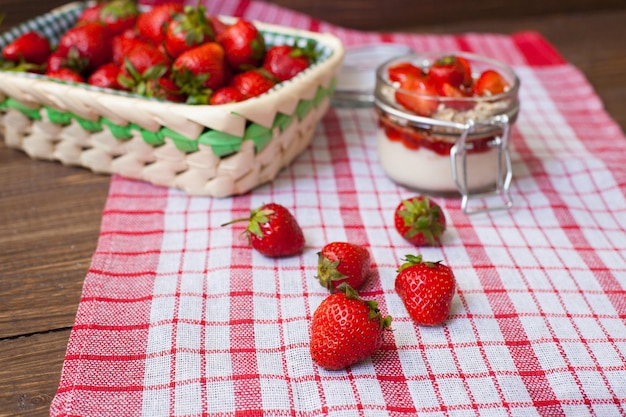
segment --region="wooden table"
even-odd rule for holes
[[[32,160],[23,153],[8,148],[0,142],[0,415],[45,416],[58,385],[63,358],[82,287],[99,234],[101,214],[108,193],[109,177],[97,175],[83,169],[66,167],[56,163]],[[608,10],[520,17],[504,20],[493,19],[449,22],[441,25],[420,24],[409,26],[389,24],[380,28],[420,32],[449,33],[473,31],[509,33],[522,30],[538,30],[572,63],[582,70],[604,102],[610,115],[626,130],[626,32],[622,29],[626,18],[626,5]],[[1,27],[3,31],[20,22],[40,14],[66,1],[37,2],[32,0],[0,1],[0,11],[6,15]],[[333,14],[333,23],[352,22],[349,15]],[[304,5],[311,3],[292,1],[291,6]]]

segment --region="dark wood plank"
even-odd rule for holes
[[[35,1],[13,0],[0,0],[0,11],[4,16],[4,20],[0,26],[0,30],[4,31],[31,18],[44,14],[56,7],[69,3],[69,0],[57,0]]]
[[[99,235],[100,219],[110,181],[109,177],[95,175],[85,169],[65,167],[57,163],[42,161],[33,161],[20,151],[6,148],[4,142],[0,142],[0,176],[2,183],[0,190],[0,303],[0,338],[67,327],[73,324],[82,285]]]
[[[446,25],[485,19],[491,20],[505,18],[514,19],[568,13],[583,13],[607,10],[624,10],[626,6],[623,0],[511,0],[504,2],[500,0],[478,0],[469,2],[464,0],[449,0],[445,2],[437,0],[423,0],[419,2],[412,0],[349,0],[338,1],[334,0],[269,0],[269,2],[333,23],[350,28],[369,30],[383,30],[405,26],[419,26]],[[28,18],[42,14],[53,8],[70,2],[62,0],[49,0],[45,2],[38,2],[19,0],[0,0],[1,11],[5,14],[5,21],[1,28],[10,27]]]
[[[271,2],[291,9],[303,12],[316,18],[347,27],[366,30],[383,30],[405,26],[418,27],[425,26],[446,25],[485,19],[491,20],[502,19],[512,20],[525,17],[534,17],[565,13],[584,13],[605,10],[624,10],[626,4],[621,0],[510,0],[506,1],[496,0],[478,0],[474,1],[456,0],[441,1],[437,0],[386,0],[382,2],[378,0],[319,0],[315,1],[305,0],[272,0]]]
[[[49,416],[50,404],[58,386],[66,347],[70,330],[62,331],[11,339],[0,340],[0,402],[0,416],[18,416],[22,417]]]

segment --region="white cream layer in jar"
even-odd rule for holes
[[[433,194],[447,194],[458,193],[458,188],[453,177],[451,160],[450,156],[437,153],[425,147],[410,149],[400,141],[390,140],[383,129],[379,127],[377,135],[377,142],[379,161],[386,174],[394,181],[400,184],[416,190]],[[496,146],[483,150],[467,154],[466,158],[467,170],[467,186],[470,191],[482,191],[491,189],[495,187],[498,170],[498,151]],[[463,173],[462,160],[456,160],[458,173]]]

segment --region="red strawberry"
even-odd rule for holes
[[[305,70],[316,57],[313,44],[309,44],[306,48],[302,48],[288,45],[279,45],[273,46],[268,49],[263,62],[262,67],[275,77],[279,81],[285,81],[290,79],[299,73]]]
[[[450,84],[445,82],[438,86],[438,91],[440,95],[444,97],[459,98],[468,97],[461,89]]]
[[[310,351],[312,359],[321,367],[330,370],[340,370],[359,362],[375,353],[382,345],[384,337],[384,331],[390,327],[392,319],[390,315],[383,318],[377,307],[377,302],[373,300],[364,300],[360,298],[356,291],[346,284],[342,284],[337,289],[338,291],[325,298],[316,309],[312,317]]]
[[[46,65],[46,69],[49,73],[51,71],[55,71],[63,67],[66,67],[66,58],[57,51],[53,51],[49,56]]]
[[[20,62],[38,65],[44,64],[47,60],[52,51],[50,43],[47,38],[34,31],[30,31],[21,35],[2,49],[2,54],[5,59],[16,63]]]
[[[129,0],[113,0],[106,3],[96,3],[95,5],[85,8],[79,17],[77,22],[99,22],[105,24],[112,35],[120,34],[134,26],[139,12],[136,2]]]
[[[135,25],[130,28],[125,30],[121,33],[115,35],[115,37],[119,36],[127,38],[135,38],[140,39],[141,37],[137,29],[136,25]]]
[[[145,83],[149,80],[154,80],[160,78],[168,72],[170,62],[168,57],[157,48],[148,44],[142,44],[129,51],[125,58],[121,73],[118,79],[121,85],[126,89],[137,92],[141,91],[145,91]]]
[[[253,69],[234,75],[229,85],[234,87],[241,92],[245,99],[258,96],[273,88],[276,82],[266,71],[262,70]]]
[[[439,86],[445,83],[457,88],[461,86],[466,79],[466,65],[467,61],[464,63],[459,60],[454,56],[445,56],[436,60],[428,69],[428,77],[438,86]]]
[[[112,63],[107,63],[95,70],[87,79],[87,83],[98,87],[114,89],[118,90],[123,89],[118,80],[118,77],[121,72],[120,67]]]
[[[165,35],[168,23],[171,21],[173,14],[184,12],[184,5],[181,3],[171,2],[173,3],[165,3],[153,6],[151,9],[139,14],[136,21],[137,30],[141,37],[155,45],[161,44],[165,39]]]
[[[394,82],[403,82],[408,76],[415,77],[423,77],[424,74],[422,69],[409,62],[401,62],[390,66],[387,70],[389,79]]]
[[[214,35],[216,38],[223,32],[230,26],[220,20],[217,16],[213,15],[207,15],[207,18],[211,24]]]
[[[246,98],[235,88],[231,86],[224,86],[216,90],[211,97],[209,104],[215,105],[232,103],[239,102]]]
[[[298,254],[303,251],[305,241],[302,230],[294,216],[284,206],[274,203],[268,203],[250,212],[250,216],[247,218],[236,219],[222,225],[223,226],[241,221],[248,221],[248,225],[245,231],[251,245],[262,254],[269,257],[284,257]]]
[[[193,104],[208,104],[212,91],[224,85],[227,77],[225,58],[222,46],[215,42],[208,42],[182,53],[175,60],[172,66],[172,77],[181,90],[188,98],[188,103]]]
[[[429,117],[436,111],[439,103],[436,97],[438,94],[435,84],[427,77],[423,76],[407,76],[400,84],[400,89],[397,90],[395,94],[396,101],[404,107],[418,115]]]
[[[164,77],[160,77],[160,78],[148,80],[145,84],[145,89],[137,92],[148,97],[152,97],[175,102],[185,102],[185,97],[176,84],[171,79]]]
[[[224,48],[228,63],[236,71],[244,71],[259,66],[263,59],[266,50],[264,38],[253,23],[244,19],[240,19],[225,29],[216,39]]]
[[[66,53],[62,53],[57,50],[51,53],[47,61],[46,68],[46,72],[55,71],[62,68],[67,68],[81,75],[86,72],[90,73],[85,70],[87,68],[89,60],[85,57],[82,57],[77,48],[72,48]]]
[[[179,56],[182,53],[194,47],[213,40],[214,38],[212,27],[205,15],[205,8],[201,6],[194,8],[188,5],[182,13],[175,13],[167,28],[165,38],[165,48],[169,55],[174,58]]]
[[[56,70],[50,71],[46,71],[45,75],[49,77],[65,81],[80,83],[84,82],[83,77],[78,73],[68,68],[63,67]]]
[[[131,0],[113,0],[105,4],[100,13],[101,20],[109,29],[113,35],[120,34],[129,29],[135,26],[136,20],[139,14],[139,10],[135,1]]]
[[[318,254],[318,273],[317,278],[320,284],[332,292],[342,283],[345,282],[353,288],[358,289],[367,279],[370,273],[370,256],[368,251],[365,247],[345,242],[334,242],[326,244]]]
[[[499,94],[505,92],[509,85],[509,84],[504,78],[501,74],[494,70],[484,70],[476,81],[474,87],[474,94],[481,96]]]
[[[447,266],[439,262],[423,262],[421,256],[407,255],[404,263],[399,267],[395,282],[395,290],[403,302],[411,318],[419,325],[436,325],[442,323],[449,316],[451,301],[455,292],[456,282],[452,270]]]
[[[443,83],[443,84],[439,86],[439,91],[441,96],[451,98],[449,99],[441,99],[442,103],[447,107],[453,108],[462,111],[471,109],[475,104],[474,100],[462,100],[471,96],[464,89],[458,88],[451,85],[447,83]],[[459,99],[461,100],[454,100]]]
[[[111,61],[112,55],[112,49],[110,33],[105,25],[97,22],[85,22],[71,28],[63,34],[59,41],[57,51],[62,56],[67,57],[74,53],[79,58],[85,61],[85,71],[90,72],[102,65]]]
[[[444,214],[439,205],[425,196],[416,196],[408,199],[402,200],[396,208],[394,214],[394,225],[399,234],[407,241],[417,246],[433,246],[441,244],[441,236],[444,232],[446,228],[446,219]]]
[[[114,37],[112,41],[112,62],[120,66],[123,65],[125,57],[131,54],[134,49],[143,45],[147,45],[153,47],[152,45],[143,40],[138,38],[132,37],[123,34]]]
[[[472,70],[471,65],[467,59],[459,56],[455,56],[456,59],[463,68],[464,78],[462,83],[462,87],[469,88],[471,89],[472,83],[473,85]]]
[[[77,23],[82,22],[89,22],[100,21],[100,12],[106,3],[99,2],[84,8],[77,19]]]

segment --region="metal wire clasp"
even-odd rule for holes
[[[461,207],[465,214],[475,214],[490,211],[511,209],[513,202],[510,193],[510,186],[512,178],[512,171],[510,155],[508,146],[511,125],[508,115],[499,115],[487,121],[481,122],[468,121],[456,142],[450,150],[450,160],[453,178],[459,191],[462,196]],[[470,190],[467,159],[468,152],[473,146],[472,142],[467,140],[468,136],[477,129],[486,126],[498,126],[501,134],[490,141],[489,146],[497,148],[497,169],[495,173],[495,182],[494,187],[487,190]],[[470,205],[470,201],[482,200],[482,205]],[[495,197],[500,197],[494,205],[489,202]]]

